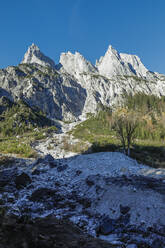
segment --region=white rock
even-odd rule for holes
[[[115,75],[129,75],[133,74],[130,68],[127,63],[124,63],[121,59],[120,54],[110,45],[106,53],[105,52],[105,56],[101,57],[99,61],[95,63],[97,64],[96,65],[100,74],[108,78],[112,78]]]
[[[148,72],[147,68],[143,65],[139,57],[135,55],[131,55],[123,53],[120,53],[120,56],[123,62],[127,63],[130,67],[136,74],[136,75],[144,77],[142,76],[146,76],[147,71]]]
[[[66,52],[68,53],[62,53],[60,57],[60,62],[63,67],[67,73],[68,73],[76,77],[83,73],[89,73],[96,72],[96,68],[79,53],[77,52],[75,52],[75,54],[73,54],[70,52]]]
[[[109,78],[112,78],[112,76],[117,75],[136,75],[141,77],[145,77],[148,71],[142,63],[139,57],[135,55],[131,55],[123,53],[120,53],[120,54],[110,45],[106,53],[105,52],[105,56],[101,57],[99,61],[95,63],[97,64],[96,65],[100,74]]]
[[[24,58],[22,62],[20,63],[25,64],[23,63],[30,64],[34,63],[44,66],[48,66],[54,68],[55,66],[55,64],[53,60],[52,60],[48,57],[43,54],[40,50],[38,46],[37,46],[33,43],[28,49],[24,56]]]

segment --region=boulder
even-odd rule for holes
[[[90,199],[86,198],[78,198],[77,200],[82,206],[83,204],[83,208],[87,208],[91,207],[92,202],[91,201]]]
[[[98,232],[100,233],[98,234],[107,235],[111,233],[115,230],[116,224],[116,220],[114,219],[108,218],[110,217],[105,217],[101,222],[99,226]]]
[[[122,215],[117,219],[119,220],[117,220],[120,225],[127,226],[129,224],[130,220],[130,214],[128,213],[124,215]]]
[[[56,161],[52,155],[48,154],[47,154],[44,159],[44,162],[48,163],[51,168],[57,167],[58,166],[58,162]]]
[[[44,203],[45,206],[49,209],[49,208],[52,209],[54,207],[58,208],[65,207],[64,197],[59,193],[55,190],[50,188],[38,188],[37,190],[33,191],[33,192],[29,198],[30,201],[36,202],[40,202]]]
[[[49,154],[47,154],[44,159],[45,161],[49,162],[53,162],[54,160],[53,156]]]
[[[77,176],[81,176],[79,175],[82,174],[82,171],[80,170],[76,170],[76,171],[75,175]]]
[[[31,178],[24,172],[20,174],[21,175],[16,176],[15,181],[16,188],[19,189],[25,187],[32,182]]]
[[[86,184],[90,187],[94,185],[96,183],[89,177],[87,177],[86,180]]]
[[[52,189],[48,188],[39,188],[34,191],[33,192],[29,199],[30,200],[34,202],[40,202],[44,201],[49,198],[54,196],[56,191]]]
[[[125,215],[126,214],[130,211],[130,207],[128,206],[124,206],[120,205],[120,210],[121,214]]]

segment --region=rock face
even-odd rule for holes
[[[66,72],[76,77],[77,78],[81,77],[81,74],[84,73],[96,73],[97,71],[95,67],[88,61],[79,53],[77,52],[74,54],[73,54],[70,52],[66,53],[62,53],[60,57],[60,62]]]
[[[112,78],[113,76],[120,75],[127,75],[131,76],[136,75],[140,77],[146,77],[146,75],[148,71],[142,63],[139,57],[135,55],[132,55],[120,53],[120,54],[111,46],[110,45],[104,57],[101,57],[99,61],[96,64],[97,67],[100,74],[107,77],[108,78]]]
[[[105,56],[101,57],[99,61],[96,64],[97,67],[100,74],[108,78],[111,78],[116,75],[131,75],[132,73],[131,69],[128,65],[128,64],[123,62],[119,54],[116,50],[111,47],[113,46],[109,46],[109,47],[106,53],[105,52]]]
[[[55,66],[54,62],[43,54],[36,45],[32,44],[25,55],[21,64],[16,67],[12,66],[5,69],[0,70],[0,97],[4,96],[13,101],[20,99],[22,99],[27,102],[30,106],[36,106],[46,113],[48,118],[74,121],[73,120],[83,119],[87,113],[94,113],[98,111],[100,105],[111,107],[121,103],[123,98],[123,94],[134,94],[140,92],[147,94],[152,94],[158,96],[165,95],[165,75],[148,71],[136,55],[123,54],[119,53],[110,45],[104,56],[97,62],[95,67],[81,55],[77,51],[74,55],[70,52],[61,54],[60,60],[60,64]]]
[[[120,56],[124,63],[128,64],[128,65],[133,73],[136,75],[140,76],[141,77],[146,77],[148,71],[142,63],[139,57],[135,55],[131,55],[122,53],[120,53]]]
[[[17,67],[9,67],[5,69],[0,71],[0,92],[4,93],[7,97],[11,100],[17,101],[18,99],[22,99],[27,102],[31,106],[36,106],[42,110],[46,113],[48,118],[66,119],[68,120],[77,118],[82,113],[86,98],[86,90],[72,77],[63,73],[59,73],[54,69],[50,67],[45,67],[38,64],[22,64]],[[1,91],[2,87],[3,91]]]
[[[53,60],[52,60],[48,57],[43,54],[40,50],[38,46],[37,47],[34,43],[27,49],[29,50],[25,53],[23,61],[20,63],[25,64],[23,63],[31,64],[35,63],[43,66],[49,66],[53,68],[55,67],[55,64]]]

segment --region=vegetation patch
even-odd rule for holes
[[[0,152],[7,154],[16,154],[22,157],[35,157],[36,153],[31,147],[31,145],[34,141],[44,139],[51,135],[51,133],[57,131],[57,129],[54,122],[47,118],[45,114],[39,109],[35,107],[31,107],[25,102],[22,99],[15,103],[4,97],[0,98]]]
[[[16,155],[20,157],[30,158],[35,157],[37,156],[36,152],[31,148],[30,144],[26,141],[25,140],[23,141],[20,139],[16,139],[12,138],[14,139],[6,139],[0,140],[0,152],[4,154],[12,154]]]
[[[16,103],[12,103],[12,102],[8,100],[6,100],[5,105],[0,105],[2,109],[0,117],[1,120],[0,125],[0,136],[2,137],[6,136],[11,137],[14,135],[21,135],[26,132],[29,132],[34,130],[34,128],[40,128],[53,126],[54,124],[51,120],[47,118],[43,112],[39,109],[35,107],[30,107],[27,103],[22,100],[20,100]],[[6,106],[6,101],[8,101],[8,105]]]

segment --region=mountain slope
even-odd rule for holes
[[[41,128],[51,126],[55,124],[54,122],[44,116],[44,114],[38,109],[29,107],[24,101],[20,100],[16,103],[11,102],[11,101],[4,97],[3,96],[0,100],[1,107],[3,111],[1,111],[0,116],[0,135],[11,136],[25,133],[26,132],[32,131],[36,128]]]
[[[10,100],[22,99],[26,102],[31,106],[36,106],[46,113],[48,118],[52,118],[63,119],[64,117],[67,119],[74,117],[78,117],[82,111],[86,96],[86,90],[82,88],[80,84],[77,83],[75,79],[70,76],[63,73],[59,73],[54,69],[35,64],[21,64],[17,67],[9,67],[0,71],[0,95],[6,94]]]

